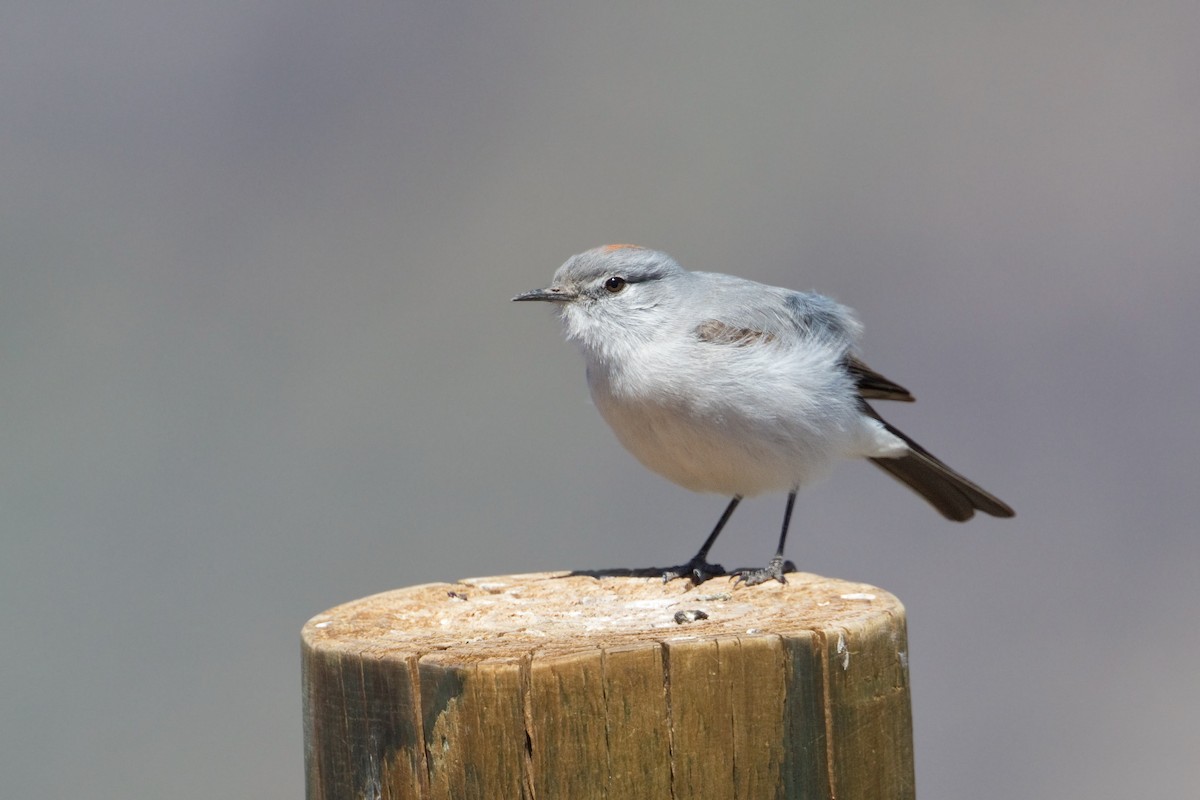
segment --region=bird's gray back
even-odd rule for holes
[[[861,334],[861,326],[851,309],[824,295],[790,290],[719,273],[694,272],[694,310],[700,317],[710,312],[713,319],[735,328],[755,331],[787,341],[807,342],[818,341],[838,349],[851,350]]]

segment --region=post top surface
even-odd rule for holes
[[[806,631],[820,632],[902,624],[904,608],[896,597],[874,586],[803,573],[789,573],[787,585],[774,582],[752,587],[735,587],[732,578],[715,578],[695,588],[682,579],[666,584],[654,578],[552,572],[464,579],[454,583],[430,583],[389,591],[342,604],[312,618],[301,632],[306,647],[329,652],[368,654],[380,658],[421,657],[425,659],[467,662],[519,659],[532,652],[549,655],[735,636],[803,635]]]

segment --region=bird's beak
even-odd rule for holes
[[[557,286],[552,286],[546,288],[533,290],[519,294],[511,299],[515,301],[544,301],[561,303],[573,301],[578,297],[578,292]]]

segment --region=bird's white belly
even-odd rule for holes
[[[643,465],[683,487],[696,491],[746,496],[775,491],[789,491],[824,476],[840,458],[899,455],[907,446],[861,412],[850,377],[835,364],[841,352],[814,348],[786,351],[730,347],[707,349],[688,348],[686,338],[675,346],[646,346],[619,359],[588,361],[588,382],[595,405],[623,444]]]
[[[625,400],[607,393],[593,391],[594,402],[621,442],[645,467],[692,491],[748,496],[774,491],[788,491],[823,476],[842,453],[836,437],[814,435],[800,424],[772,423],[743,417],[734,409],[701,409],[685,401],[654,403]]]

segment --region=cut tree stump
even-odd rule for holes
[[[410,587],[350,602],[312,618],[302,630],[307,797],[311,800],[430,798],[498,800],[626,799],[651,798],[902,800],[914,797],[911,722],[904,609],[896,598],[879,588],[801,573],[788,574],[789,583],[734,587],[732,579],[715,579],[698,586],[643,577],[547,573],[472,579]]]

